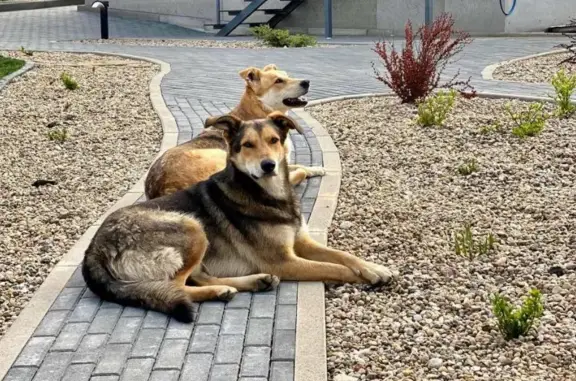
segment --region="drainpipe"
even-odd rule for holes
[[[332,37],[332,0],[324,0],[324,12],[325,34],[325,38],[327,39],[331,39]]]
[[[431,25],[433,21],[433,0],[425,0],[425,25]]]
[[[216,24],[221,24],[221,0],[216,0]]]

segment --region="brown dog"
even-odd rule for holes
[[[145,195],[150,199],[170,194],[207,179],[213,174],[225,168],[226,160],[227,144],[220,131],[213,128],[208,129],[188,142],[168,150],[152,165],[145,182]],[[264,118],[272,111],[279,111],[285,113],[292,108],[304,107],[308,102],[302,98],[308,91],[310,81],[290,78],[286,72],[278,70],[274,64],[266,65],[262,70],[252,67],[242,70],[239,75],[246,81],[245,91],[238,106],[234,108],[230,114],[242,120],[248,120]],[[290,183],[294,185],[298,184],[308,177],[325,175],[325,170],[320,167],[306,167],[298,165],[289,165],[290,175]],[[289,137],[285,143],[287,158],[289,160],[292,147]],[[214,118],[208,118],[206,125],[213,124]]]
[[[103,222],[85,253],[83,265],[83,274],[89,288],[103,299],[123,304],[143,307],[167,313],[184,322],[193,322],[193,302],[211,299],[229,300],[239,291],[264,291],[276,287],[280,280],[389,284],[396,275],[384,266],[369,262],[345,252],[316,243],[310,236],[300,213],[299,204],[289,178],[284,145],[290,129],[297,129],[295,122],[278,111],[264,119],[244,122],[230,115],[212,120],[214,128],[222,131],[229,147],[226,168],[194,186],[167,196],[126,207],[114,212]]]

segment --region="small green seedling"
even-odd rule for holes
[[[78,88],[79,86],[76,80],[73,79],[70,75],[66,73],[62,73],[60,77],[65,87],[69,90],[74,90]]]
[[[562,69],[553,76],[551,83],[555,91],[555,95],[552,97],[557,105],[557,115],[562,118],[572,115],[576,110],[576,105],[572,104],[571,98],[576,88],[576,75],[567,75],[563,69]]]
[[[453,107],[455,100],[457,94],[455,90],[450,90],[449,92],[441,91],[429,96],[418,104],[418,115],[415,123],[425,127],[432,126],[441,126],[444,122]]]
[[[502,124],[498,121],[495,122],[481,127],[480,129],[480,133],[486,135],[493,133],[497,133],[502,131]]]
[[[63,129],[53,129],[48,132],[47,131],[47,136],[50,141],[56,141],[60,143],[62,143],[68,140],[69,136],[68,132],[66,128],[61,128]]]
[[[505,340],[510,340],[527,334],[534,325],[537,319],[540,319],[543,315],[544,306],[543,305],[541,292],[536,289],[532,289],[520,308],[514,308],[508,299],[497,293],[491,298],[492,311],[498,321],[498,327]]]
[[[455,232],[454,237],[455,253],[470,260],[473,260],[478,257],[485,255],[494,250],[496,241],[492,234],[490,233],[483,239],[477,239],[475,238],[470,224],[466,224],[462,230]]]
[[[512,111],[512,107],[510,103],[507,104],[505,108],[515,126],[511,129],[513,134],[521,138],[529,137],[538,135],[543,129],[548,116],[544,110],[544,104],[537,102],[529,105],[529,109],[517,112]]]
[[[33,56],[33,52],[29,50],[27,50],[23,47],[25,46],[21,46],[20,51],[27,56]]]
[[[458,173],[463,176],[467,176],[473,173],[478,171],[478,167],[477,162],[473,157],[472,159],[468,159],[462,164],[458,167]]]

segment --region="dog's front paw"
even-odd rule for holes
[[[326,170],[322,167],[305,167],[306,175],[307,178],[326,175]]]
[[[274,275],[266,274],[259,274],[256,283],[256,291],[269,291],[275,289],[278,285],[280,281],[278,277]]]
[[[229,301],[233,299],[238,292],[237,288],[226,286],[221,286],[221,288],[218,292],[216,298],[219,300],[225,301]]]
[[[373,285],[385,285],[390,284],[398,278],[399,274],[395,272],[384,266],[369,262],[365,262],[363,266],[358,269],[359,275],[369,283]]]

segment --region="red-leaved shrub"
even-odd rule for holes
[[[459,72],[446,83],[440,85],[440,77],[446,66],[456,54],[460,53],[467,44],[471,43],[472,39],[468,33],[454,30],[454,20],[450,14],[443,13],[430,25],[421,26],[414,35],[411,21],[407,21],[405,28],[405,45],[400,55],[392,43],[386,42],[377,42],[373,49],[382,59],[386,72],[381,74],[373,62],[373,68],[377,79],[385,84],[400,97],[403,103],[413,103],[424,98],[436,88],[450,88],[458,91],[465,96],[470,97],[475,95],[475,91],[470,84],[470,78],[466,81],[457,80]]]

